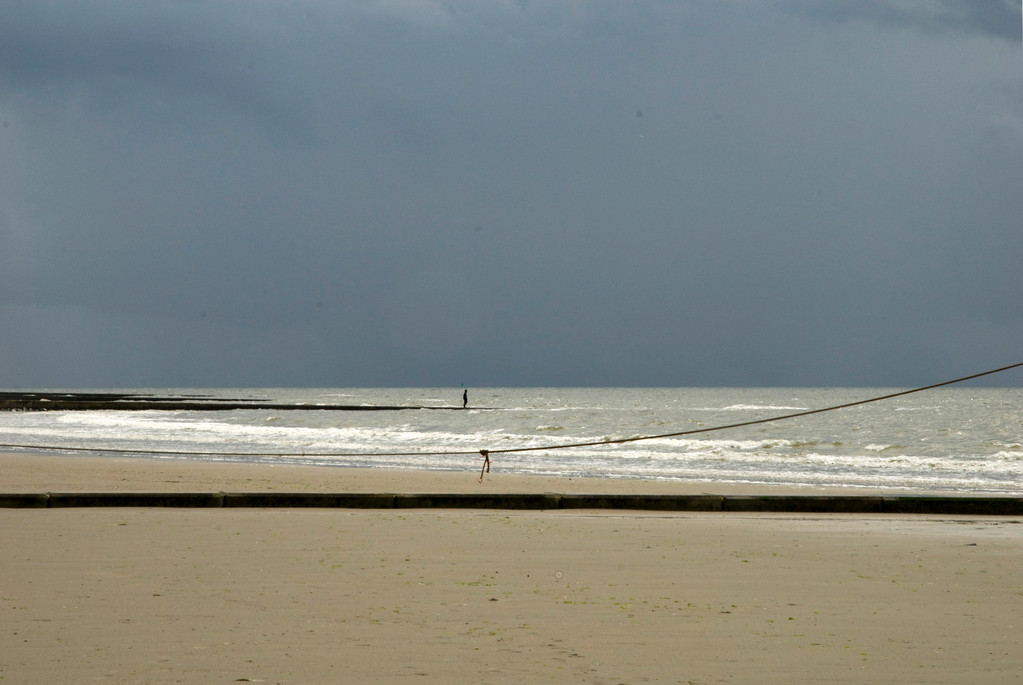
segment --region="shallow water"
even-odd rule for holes
[[[819,414],[689,435],[640,440],[623,444],[556,449],[558,445],[660,435],[707,429],[855,402],[898,391],[893,389],[797,388],[513,388],[469,389],[469,410],[461,410],[461,389],[388,389],[191,389],[131,390],[135,393],[241,398],[303,406],[303,410],[10,412],[0,414],[0,443],[37,450],[88,450],[111,455],[129,451],[145,457],[344,466],[461,470],[480,467],[480,450],[551,447],[540,451],[493,454],[492,461],[507,473],[616,478],[647,478],[691,481],[1023,494],[1023,389],[943,388]],[[402,405],[399,411],[323,411],[315,405]]]

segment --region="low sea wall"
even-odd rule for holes
[[[1023,498],[998,496],[930,496],[709,495],[565,494],[411,493],[292,493],[206,492],[186,493],[128,492],[106,493],[48,493],[0,493],[0,508],[134,507],[275,508],[528,510],[606,510],[684,512],[841,514],[897,514],[1023,516]]]

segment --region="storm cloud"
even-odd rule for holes
[[[916,385],[1019,361],[1023,338],[1023,230],[1023,63],[1020,6],[1000,1],[578,2],[163,2],[9,2],[0,10],[0,387],[667,385]],[[991,382],[1016,386],[1023,380],[1008,373]]]
[[[922,31],[933,34],[979,34],[1017,43],[1021,43],[1020,8],[1014,0],[838,0],[828,3],[811,0],[791,0],[790,7],[796,11],[826,21],[839,22],[862,21],[881,27]]]

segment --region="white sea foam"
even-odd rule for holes
[[[722,411],[762,411],[766,410],[775,411],[790,411],[795,412],[808,410],[806,407],[800,407],[780,405],[737,404],[735,404],[719,409]]]

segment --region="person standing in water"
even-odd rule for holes
[[[466,388],[463,392],[463,408],[467,408],[468,398],[467,390]]]

